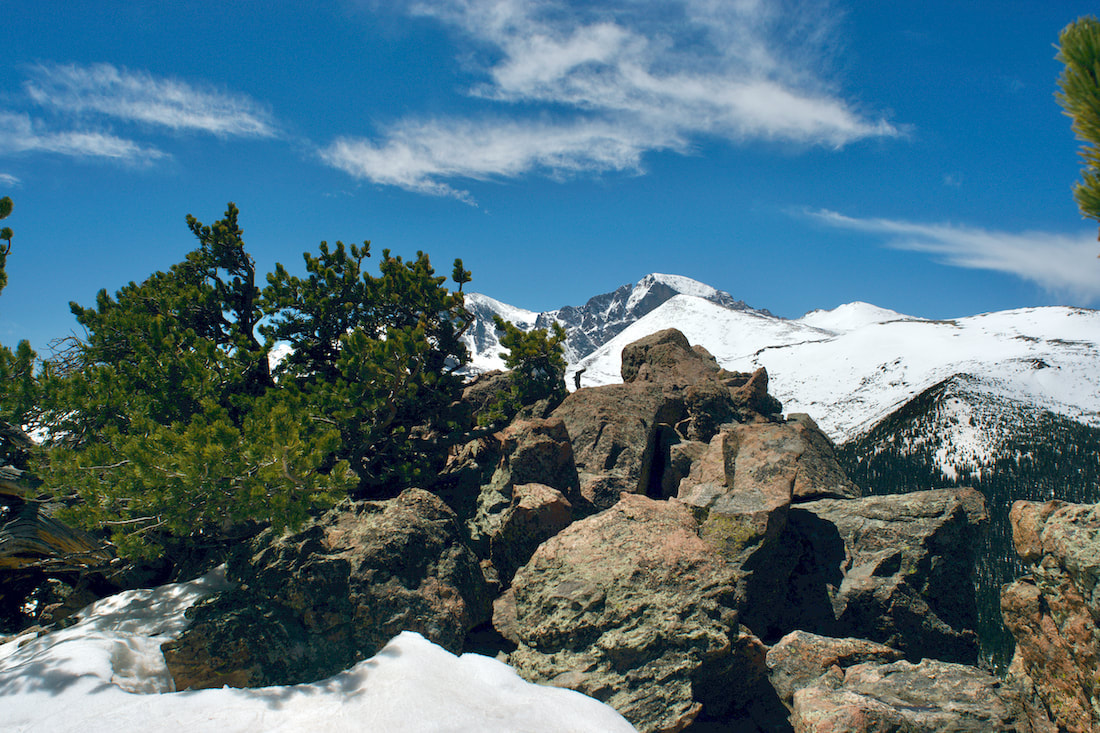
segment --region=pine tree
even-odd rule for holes
[[[471,319],[460,292],[449,292],[423,252],[408,263],[384,250],[377,277],[362,271],[370,246],[321,245],[318,254],[305,253],[306,277],[293,276],[279,264],[260,291],[253,259],[245,252],[236,206],[229,204],[224,218],[209,227],[188,216],[188,225],[200,244],[180,264],[120,289],[113,297],[100,290],[94,307],[71,306],[87,335],[50,372],[44,411],[54,438],[45,477],[67,516],[86,528],[107,530],[123,555],[170,554],[196,542],[222,542],[260,525],[292,526],[343,497],[393,493],[429,477],[444,456],[442,436],[452,428],[450,414],[462,391],[458,371],[469,358],[460,338]],[[277,343],[289,345],[290,353],[272,373],[268,362]],[[457,260],[454,273],[465,283],[470,277]]]
[[[462,294],[442,287],[446,278],[436,276],[427,255],[419,251],[416,259],[407,262],[383,250],[377,278],[362,270],[363,261],[370,256],[369,242],[348,248],[339,241],[333,250],[322,241],[319,256],[304,254],[308,278],[291,277],[281,265],[269,277],[263,300],[273,315],[272,324],[263,328],[270,345],[283,340],[292,350],[279,368],[280,379],[293,379],[338,426],[343,439],[340,456],[347,459],[360,477],[359,495],[388,495],[424,479],[438,458],[440,437],[452,428],[451,408],[461,395],[462,383],[456,373],[469,359],[460,337],[473,318],[465,308]],[[458,259],[453,272],[460,287],[470,278]]]
[[[1059,35],[1059,50],[1056,58],[1066,66],[1058,81],[1059,91],[1055,96],[1067,115],[1073,120],[1073,129],[1079,139],[1084,142],[1080,154],[1083,161],[1082,180],[1074,185],[1074,196],[1080,210],[1085,217],[1100,221],[1100,21],[1091,16],[1085,16],[1067,26]]]

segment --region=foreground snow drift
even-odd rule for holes
[[[244,731],[634,731],[613,709],[574,691],[528,684],[503,663],[475,654],[454,655],[411,632],[400,633],[375,656],[334,677],[313,684],[255,689],[223,689],[175,692],[159,646],[186,627],[185,610],[203,596],[228,586],[223,575],[217,571],[192,582],[118,594],[86,607],[76,625],[35,638],[28,634],[0,646],[0,730],[86,733],[133,730]]]

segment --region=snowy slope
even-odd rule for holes
[[[570,366],[566,382],[572,386],[572,374],[579,369],[585,369],[582,379],[583,387],[620,382],[621,350],[627,345],[649,334],[668,328],[676,328],[682,331],[691,343],[704,345],[722,364],[735,360],[749,358],[764,345],[787,344],[832,338],[833,334],[827,331],[753,310],[734,310],[693,295],[677,295],[629,326],[589,356]]]
[[[771,378],[772,393],[782,401],[786,411],[808,412],[836,442],[841,443],[865,431],[921,391],[956,374],[974,374],[987,390],[1091,425],[1100,421],[1100,312],[1056,306],[1000,312],[949,321],[904,320],[870,324],[819,342],[765,347],[748,357],[716,355],[726,368],[744,370],[765,366]]]
[[[750,371],[762,366],[768,369],[772,393],[783,402],[786,412],[808,412],[838,444],[859,435],[924,390],[957,374],[969,374],[979,381],[982,391],[1089,424],[1100,425],[1100,311],[1060,307],[1020,309],[945,321],[919,319],[858,302],[829,311],[815,311],[798,320],[784,320],[762,311],[732,310],[695,296],[677,295],[627,327],[593,353],[571,365],[569,374],[583,368],[582,386],[619,382],[622,347],[643,336],[670,327],[681,329],[692,343],[704,345],[727,370]]]
[[[538,313],[509,305],[480,293],[467,293],[465,297],[465,306],[476,318],[462,338],[471,356],[467,372],[478,373],[505,368],[504,362],[500,355],[502,348],[493,321],[493,316],[497,315],[526,331],[534,328]]]
[[[412,632],[401,633],[375,656],[332,678],[311,684],[253,689],[229,688],[175,692],[159,646],[186,627],[185,610],[204,595],[227,586],[218,571],[197,581],[123,593],[101,600],[81,612],[79,624],[38,637],[30,633],[0,646],[0,730],[63,733],[117,733],[121,731],[174,731],[230,733],[282,732],[434,731],[627,732],[635,729],[611,708],[576,692],[526,683],[504,663],[476,654],[453,655]]]
[[[475,373],[503,367],[503,360],[499,358],[500,346],[493,327],[492,315],[498,315],[525,330],[550,327],[555,321],[566,330],[565,356],[569,362],[578,362],[634,323],[679,294],[686,294],[712,302],[730,310],[753,311],[746,305],[729,294],[687,277],[656,273],[645,276],[636,283],[624,285],[613,291],[592,297],[583,306],[565,306],[555,310],[538,313],[516,308],[479,294],[469,294],[466,298],[467,307],[475,316],[475,321],[464,338],[472,356],[469,372]]]

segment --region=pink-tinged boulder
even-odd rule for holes
[[[902,661],[885,664],[871,662],[859,664],[843,669],[836,665],[813,683],[794,692],[791,725],[796,733],[996,733],[1057,733],[1040,712],[1029,709],[1020,690],[975,667],[932,660],[923,660],[918,664]]]
[[[552,414],[564,420],[572,440],[584,499],[595,511],[613,506],[621,492],[640,493],[657,499],[674,495],[671,477],[677,470],[672,461],[671,447],[686,441],[709,442],[723,423],[777,420],[781,405],[767,393],[767,375],[763,368],[752,374],[733,373],[720,369],[712,356],[700,347],[691,347],[682,333],[671,328],[640,339],[623,350],[623,384],[581,389],[570,395]]]
[[[540,546],[514,577],[510,598],[497,603],[495,624],[519,644],[509,661],[527,680],[573,688],[609,703],[642,731],[678,731],[701,715],[718,719],[753,701],[765,677],[764,646],[738,625],[731,600],[736,575],[711,544],[700,537],[700,525],[690,508],[676,501],[657,501],[629,493],[610,509],[576,522]]]
[[[573,520],[571,503],[558,490],[538,483],[513,486],[511,503],[501,514],[497,531],[490,536],[490,555],[493,565],[504,582],[510,581],[516,570],[527,562],[537,547],[569,525]]]
[[[842,670],[855,665],[868,662],[888,663],[901,660],[903,655],[898,651],[884,645],[862,639],[826,637],[803,631],[795,631],[785,636],[768,650],[766,660],[770,682],[784,705],[790,708],[796,691],[812,684],[824,674],[835,668]]]
[[[1029,574],[1002,589],[1001,605],[1004,622],[1017,641],[1010,673],[1034,689],[1055,722],[1065,731],[1080,733],[1100,731],[1100,586],[1100,505],[1078,505],[1055,501],[1043,503],[1018,501],[1014,504],[1010,513],[1014,542],[1021,557],[1031,563]]]
[[[553,518],[541,523],[542,531],[563,518],[562,507],[568,507],[567,515],[572,516],[572,503],[579,499],[579,481],[571,442],[564,423],[559,418],[518,420],[497,433],[464,447],[456,456],[453,463],[465,463],[469,472],[481,482],[473,491],[451,493],[451,504],[458,504],[467,494],[476,497],[473,506],[466,510],[466,524],[471,546],[481,558],[507,559],[508,571],[501,574],[509,577],[535,548],[508,550],[502,534],[502,522],[517,511],[526,516],[533,512],[541,516],[546,512],[534,511],[535,498],[528,499],[523,509],[518,508],[523,500],[515,495],[515,486],[538,484],[556,492],[559,499],[547,502],[559,507],[553,512]],[[510,536],[522,544],[529,541],[520,538],[513,527]],[[530,535],[526,529],[518,533]]]

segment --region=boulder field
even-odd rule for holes
[[[579,389],[554,408],[454,448],[437,483],[384,501],[347,502],[293,533],[265,533],[233,551],[226,573],[238,586],[192,608],[192,626],[163,649],[178,689],[296,683],[321,679],[372,655],[401,630],[413,630],[450,650],[496,653],[530,681],[574,689],[611,704],[640,731],[776,732],[1100,731],[1098,702],[1100,509],[1058,504],[1019,504],[1013,511],[1017,549],[1033,571],[1003,592],[1004,619],[1019,641],[1011,674],[1004,680],[978,668],[973,547],[987,520],[983,496],[970,489],[931,490],[893,496],[864,496],[839,467],[830,441],[807,415],[781,416],[781,405],[767,393],[767,373],[729,373],[675,329],[645,337],[623,350],[623,384]]]

